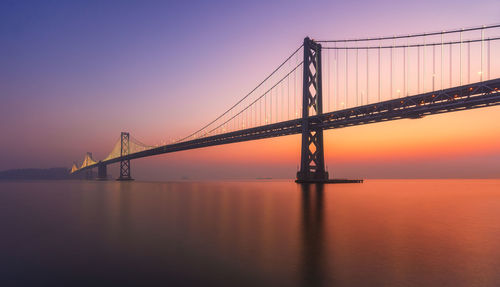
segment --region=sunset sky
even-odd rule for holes
[[[0,169],[70,167],[73,161],[82,161],[86,151],[93,152],[94,158],[102,159],[110,152],[121,131],[128,131],[136,138],[148,144],[155,144],[167,139],[185,136],[210,121],[242,97],[268,74],[308,36],[319,39],[338,39],[414,33],[500,23],[500,7],[497,0],[469,1],[456,0],[410,1],[94,1],[8,1],[0,3]],[[328,170],[336,177],[386,178],[473,177],[500,177],[500,106],[482,109],[432,116],[417,120],[404,120],[325,131],[325,153]],[[300,155],[300,136],[296,135],[181,152],[132,161],[132,177],[145,180],[228,178],[253,178],[258,177],[291,178],[295,176]],[[116,176],[119,169],[115,164],[107,171]]]

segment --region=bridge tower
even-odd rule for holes
[[[92,169],[88,169],[87,171],[86,169],[85,177],[88,181],[89,180],[93,179],[93,173]],[[89,160],[90,161],[93,159],[91,151],[86,153],[86,158],[84,162],[84,163],[89,164]]]
[[[117,180],[123,181],[132,180],[130,173],[130,159],[126,159],[126,160],[122,159],[120,162],[120,175],[118,179]],[[128,132],[121,132],[121,151],[120,155],[122,158],[130,153],[130,137]]]
[[[301,163],[300,169],[297,173],[297,177],[296,182],[302,183],[311,182],[323,182],[328,181],[328,172],[325,171],[323,141],[323,129],[312,127],[309,117],[322,114],[322,90],[321,45],[307,37],[304,39],[303,80],[303,91],[302,134]]]

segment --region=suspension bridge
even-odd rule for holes
[[[297,182],[329,182],[329,176],[325,168],[323,138],[323,130],[401,119],[417,119],[429,115],[500,105],[500,24],[426,33],[369,38],[334,40],[313,40],[307,37],[284,61],[251,91],[213,120],[187,136],[161,145],[146,145],[126,132],[121,132],[120,137],[107,157],[97,162],[89,151],[81,164],[74,163],[70,172],[76,174],[84,172],[88,174],[96,167],[99,179],[107,179],[107,165],[120,163],[120,180],[132,180],[130,160],[162,154],[211,146],[297,134],[302,134],[300,168],[296,176]]]

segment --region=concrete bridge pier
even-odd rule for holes
[[[97,179],[100,180],[107,180],[107,165],[105,164],[99,163],[98,166],[98,172]]]
[[[92,180],[93,178],[93,174],[92,169],[89,169],[85,171],[85,179],[88,180]]]

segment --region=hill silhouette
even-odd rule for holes
[[[15,169],[0,171],[0,180],[60,180],[75,179],[75,176],[72,176],[69,169],[62,167],[55,167],[57,168],[41,169],[30,168],[22,169]]]

